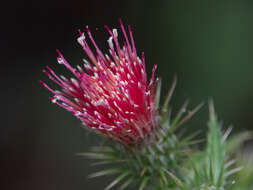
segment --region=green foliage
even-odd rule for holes
[[[253,187],[253,179],[253,167],[248,167],[252,169],[245,174],[245,170],[242,170],[242,165],[235,165],[236,161],[232,159],[234,151],[238,148],[242,141],[249,137],[248,133],[244,133],[240,134],[233,138],[227,139],[231,131],[229,127],[223,135],[221,131],[222,127],[221,123],[218,120],[214,110],[213,102],[209,102],[209,110],[210,114],[209,118],[208,127],[209,129],[207,137],[207,143],[205,151],[201,152],[199,151],[194,153],[190,159],[190,163],[185,164],[185,167],[188,168],[186,177],[184,178],[185,186],[184,190],[236,190],[240,190],[243,185],[248,187],[246,188],[242,188],[242,190],[251,190],[249,187]],[[240,179],[239,183],[235,183],[235,179]],[[240,181],[244,178],[241,176],[244,176],[245,181]]]
[[[225,138],[223,138],[221,131],[221,124],[218,122],[217,117],[214,110],[213,103],[210,103],[209,106],[210,117],[208,125],[209,129],[208,135],[207,152],[206,163],[207,171],[209,171],[209,175],[207,175],[207,176],[212,184],[213,185],[217,187],[221,187],[225,185],[225,164],[226,144]]]
[[[191,158],[190,165],[187,178],[185,180],[187,185],[187,189],[204,189],[202,190],[208,189],[212,189],[216,190],[220,189],[226,185],[225,177],[226,171],[225,164],[226,144],[225,139],[221,132],[221,124],[218,122],[216,114],[215,115],[213,104],[209,102],[209,111],[210,113],[208,125],[209,130],[208,133],[206,149],[204,152],[200,153],[201,152],[195,153],[196,155]]]

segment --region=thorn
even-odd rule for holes
[[[163,106],[162,111],[164,113],[166,113],[168,109],[168,106],[169,104],[174,91],[177,83],[177,78],[175,74],[172,85],[169,91],[166,99]]]
[[[191,119],[191,117],[205,104],[203,102],[201,103],[193,110],[189,113],[182,119],[178,125],[179,126],[183,125],[185,123],[190,119]]]
[[[233,128],[231,125],[226,131],[223,136],[223,141],[225,141],[230,134]]]

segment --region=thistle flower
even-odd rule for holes
[[[88,27],[86,29],[88,36],[97,53],[92,52],[85,37],[84,33],[79,30],[80,36],[77,40],[91,61],[83,60],[86,73],[81,66],[77,66],[77,69],[72,67],[64,58],[62,54],[57,50],[59,56],[57,59],[59,64],[63,64],[66,68],[72,72],[74,78],[68,79],[63,76],[59,76],[49,67],[43,71],[48,77],[61,87],[62,91],[53,90],[46,83],[40,82],[55,95],[50,100],[66,110],[71,112],[87,126],[97,131],[106,135],[110,138],[127,146],[138,146],[149,141],[153,137],[158,126],[157,113],[155,106],[155,89],[156,83],[154,80],[154,74],[156,69],[156,65],[153,67],[151,80],[148,83],[145,67],[145,60],[143,52],[141,58],[138,58],[131,29],[129,26],[130,42],[122,22],[120,20],[121,29],[124,36],[124,44],[121,48],[118,38],[118,34],[116,29],[111,30],[106,26],[110,36],[108,41],[110,56],[104,55],[97,45]]]

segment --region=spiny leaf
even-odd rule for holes
[[[227,152],[226,145],[227,141],[226,140],[231,130],[230,128],[226,131],[224,135],[222,135],[220,122],[219,124],[214,108],[213,102],[209,100],[209,113],[210,111],[208,126],[209,128],[206,151],[202,153],[202,158],[198,161],[192,162],[192,172],[189,176],[193,183],[191,184],[197,188],[203,184],[209,185],[204,188],[207,189],[211,187],[216,188],[216,189],[220,187],[224,188],[225,183],[226,185],[227,168],[233,164],[233,161],[226,165],[225,160],[225,156]],[[190,140],[186,140],[187,143]],[[234,173],[233,169],[231,173]],[[195,173],[195,176],[191,175]],[[195,186],[194,184],[195,181]]]
[[[110,189],[117,184],[124,178],[130,174],[130,171],[126,171],[123,173],[108,185],[105,189],[105,190],[109,190]]]
[[[148,182],[148,181],[150,178],[151,177],[146,177],[148,176],[144,177],[144,179],[143,179],[139,188],[139,190],[143,190],[146,186]]]
[[[106,175],[109,175],[121,172],[123,170],[119,168],[110,168],[112,169],[108,169],[97,172],[94,173],[89,175],[88,178],[92,178]]]
[[[212,177],[212,182],[215,186],[217,184],[221,169],[224,167],[225,163],[225,155],[226,151],[225,147],[225,143],[223,139],[221,131],[219,122],[218,122],[213,103],[212,101],[209,101],[209,107],[210,117],[208,125],[209,126],[209,130],[207,148],[208,159],[210,163],[210,177]]]

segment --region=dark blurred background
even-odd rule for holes
[[[122,18],[125,24],[132,26],[138,53],[145,51],[147,68],[149,75],[153,64],[158,64],[157,76],[161,77],[163,81],[163,99],[171,83],[175,73],[178,78],[178,83],[172,104],[175,109],[179,108],[185,99],[189,98],[191,102],[189,109],[201,102],[205,102],[212,97],[220,117],[225,125],[234,124],[234,133],[247,129],[252,131],[253,119],[252,115],[253,103],[253,43],[252,39],[253,27],[253,1],[228,0],[223,1],[213,0],[206,1],[200,0],[190,1],[186,0],[178,1],[165,0],[157,1],[147,0],[131,1],[103,0],[63,1],[13,1],[5,2],[0,13],[1,19],[0,41],[1,55],[1,81],[2,119],[0,135],[1,160],[0,175],[0,189],[40,190],[101,189],[109,182],[106,178],[96,179],[86,179],[87,174],[97,170],[91,166],[89,160],[76,156],[76,153],[88,151],[91,145],[99,145],[103,140],[82,129],[80,122],[69,113],[50,103],[48,99],[50,93],[39,84],[40,79],[52,84],[41,71],[49,64],[58,73],[66,74],[68,71],[56,63],[56,48],[60,49],[72,65],[80,64],[85,56],[76,41],[78,35],[77,30],[89,26],[99,45],[106,52],[108,35],[104,27],[104,23],[112,27],[119,28],[118,18]],[[190,130],[201,128],[205,132],[208,113],[206,104],[186,126]]]

